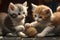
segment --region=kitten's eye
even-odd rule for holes
[[[42,18],[42,16],[39,16],[39,18]]]
[[[19,12],[18,15],[21,15]]]
[[[37,15],[34,16],[37,17]]]
[[[22,13],[25,14],[25,12]]]

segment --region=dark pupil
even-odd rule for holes
[[[20,15],[20,13],[17,14]]]
[[[37,17],[37,15],[34,16]]]
[[[25,14],[25,12],[22,13]]]
[[[39,18],[42,18],[40,15]]]

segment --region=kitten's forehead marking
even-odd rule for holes
[[[20,12],[22,11],[26,11],[27,9],[27,7],[21,4],[15,4]]]
[[[15,4],[20,12],[21,11],[23,10],[23,5],[21,4]]]
[[[43,12],[44,9],[51,9],[47,6],[43,5],[41,5],[37,6],[37,7],[33,12],[33,14],[37,14],[36,13],[38,14],[42,12]]]

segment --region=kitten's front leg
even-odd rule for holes
[[[41,25],[36,21],[35,21],[31,23],[27,23],[26,22],[25,27],[31,27],[29,26],[36,27],[38,26],[36,25]]]
[[[24,33],[23,32],[25,29],[26,28],[22,25],[18,25],[20,26],[16,26],[15,28],[18,33],[17,32],[18,36],[24,37],[26,37],[28,36]]]
[[[25,29],[26,28],[22,25],[19,25],[15,27],[16,31],[24,31]]]
[[[47,26],[42,32],[37,34],[37,37],[44,37],[45,36],[56,27],[54,26]]]
[[[18,32],[18,36],[23,37],[28,37],[25,33],[21,32]]]

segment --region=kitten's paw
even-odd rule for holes
[[[3,39],[3,36],[0,36],[0,39]]]
[[[26,28],[22,25],[18,25],[20,26],[16,26],[15,29],[18,31],[24,31],[25,29]]]
[[[19,36],[22,37],[29,37],[27,35],[22,32],[19,32]]]
[[[12,33],[7,33],[6,36],[18,36],[16,34]]]
[[[12,33],[8,33],[7,36],[12,36],[13,34]]]
[[[20,37],[29,37],[26,35],[20,35]]]
[[[35,36],[39,37],[44,37],[45,35],[41,33],[40,33]]]
[[[25,28],[27,28],[31,27],[30,23],[26,23],[25,26]]]
[[[30,26],[30,23],[26,23],[25,26]]]

